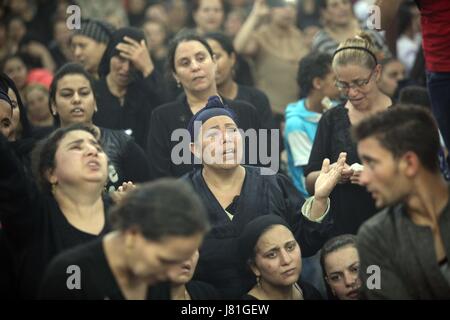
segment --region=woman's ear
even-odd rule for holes
[[[46,170],[44,175],[45,177],[51,185],[54,185],[58,183],[58,181],[57,177],[54,173],[54,169],[50,169],[50,168]]]
[[[375,71],[376,73],[375,78],[377,82],[380,80],[382,71],[382,66],[383,65],[379,64],[375,67]]]
[[[176,75],[175,73],[172,73],[173,78],[174,78],[178,88],[182,87],[181,86],[181,83],[179,79]]]
[[[248,261],[248,265],[256,277],[260,277],[261,275],[261,273],[259,269],[256,265],[254,261]]]
[[[312,83],[314,89],[319,90],[321,89],[322,83],[322,79],[319,77],[314,77]]]

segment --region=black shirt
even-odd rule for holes
[[[128,85],[122,106],[120,100],[110,92],[105,78],[98,80],[94,85],[94,90],[97,102],[98,110],[93,117],[93,123],[100,127],[114,129],[131,130],[136,142],[142,147],[145,147],[145,142],[148,129],[148,119],[153,109],[164,101],[163,89],[159,90],[162,86],[158,72],[153,72],[147,78],[136,80]]]
[[[304,300],[323,300],[323,298],[320,294],[318,290],[313,286],[307,282],[300,282],[299,280],[298,284],[300,287],[302,291]],[[257,298],[251,295],[247,294],[243,295],[245,296],[242,296],[241,300],[258,300]]]
[[[263,128],[271,129],[274,128],[274,124],[272,112],[269,100],[266,94],[260,90],[255,88],[238,84],[238,92],[235,100],[240,100],[245,101],[249,103],[255,107],[260,115],[261,120],[261,124]]]
[[[3,135],[0,135],[0,168],[0,219],[3,235],[7,244],[11,249],[14,268],[18,277],[16,285],[18,289],[20,298],[32,299],[36,297],[38,287],[46,266],[55,255],[67,249],[94,239],[98,237],[97,235],[89,234],[77,229],[69,222],[61,211],[53,196],[42,193],[37,190],[34,181],[29,177],[22,164],[12,151]],[[106,213],[110,203],[108,199],[104,199],[105,225],[99,235],[106,233],[109,228],[108,219]]]
[[[200,249],[200,255],[194,279],[209,283],[219,290],[224,298],[238,299],[253,286],[254,277],[245,272],[245,264],[238,258],[237,241],[244,227],[251,221],[257,217],[268,214],[278,214],[290,225],[296,239],[300,244],[302,255],[307,256],[314,255],[328,238],[328,234],[332,221],[329,213],[322,223],[311,222],[302,216],[301,209],[304,203],[304,199],[289,179],[285,176],[280,174],[272,175],[261,175],[261,168],[245,166],[246,174],[240,195],[235,201],[234,206],[233,219],[231,220],[205,182],[200,169],[191,172],[183,178],[191,183],[205,205],[212,228],[206,236]]]
[[[66,251],[55,258],[48,267],[42,282],[39,293],[39,299],[81,300],[126,300],[111,270],[103,248],[103,239],[99,238],[86,244]],[[79,267],[80,274],[79,281],[79,289],[75,287],[77,279],[73,278],[72,289],[68,288],[67,283],[68,279],[71,275],[75,276],[76,271],[68,272],[70,266],[75,266]]]
[[[357,153],[357,147],[351,137],[351,124],[348,115],[348,109],[343,105],[339,105],[325,112],[319,122],[317,131],[311,152],[308,165],[305,168],[304,173],[305,177],[312,172],[321,170],[322,163],[325,158],[329,158],[332,164],[337,161],[341,152],[347,152],[347,164],[361,163]],[[349,183],[336,185],[330,196],[331,202],[331,208],[334,215],[335,223],[334,234],[337,235],[349,233],[356,234],[360,225],[365,221],[376,213],[375,205],[370,193],[368,193],[365,187]]]
[[[200,281],[190,280],[186,285],[186,289],[188,293],[192,300],[217,300],[221,297],[218,292],[214,287],[207,283]],[[167,282],[158,284],[150,288],[150,292],[149,295],[151,300],[171,300],[170,283]]]
[[[114,191],[125,182],[130,181],[136,183],[148,181],[150,176],[147,157],[141,147],[134,142],[133,138],[121,131],[101,128],[100,144],[108,157],[108,174],[109,178],[106,186],[105,187],[107,191]]]

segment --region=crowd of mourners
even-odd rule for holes
[[[450,144],[450,1],[444,0],[94,0],[13,0],[0,7],[0,299],[218,300],[222,299],[279,300],[450,299],[450,178],[448,148]]]

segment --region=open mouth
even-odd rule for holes
[[[87,164],[89,168],[96,170],[100,169],[100,162],[96,160],[89,160]]]
[[[357,299],[359,297],[359,293],[357,289],[353,290],[348,293],[347,294],[346,296],[351,299]]]
[[[85,112],[84,111],[82,108],[77,107],[77,108],[72,109],[70,113],[73,115],[77,116],[81,116],[84,115]]]

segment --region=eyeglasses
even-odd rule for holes
[[[335,81],[335,85],[339,90],[343,91],[348,92],[350,88],[357,89],[361,89],[367,85],[370,81],[374,73],[375,69],[372,69],[371,73],[367,79],[360,79],[352,81],[349,85],[347,82],[337,80]]]

